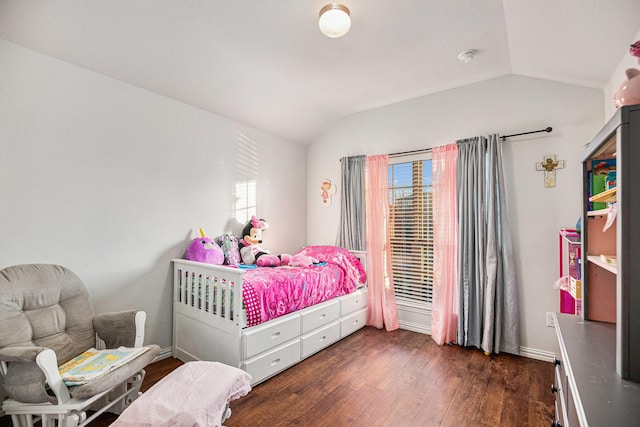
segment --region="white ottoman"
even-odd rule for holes
[[[168,426],[190,426],[199,427],[220,426],[230,415],[229,402],[245,395],[250,391],[251,376],[240,369],[216,362],[196,361],[188,362],[176,369],[157,383],[132,403],[111,426],[117,427]]]

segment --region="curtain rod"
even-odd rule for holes
[[[534,133],[547,132],[547,133],[552,131],[552,127],[547,127],[547,128],[539,130],[532,131],[520,133],[509,135],[501,136],[502,140],[504,141],[506,138],[518,136],[530,134]]]
[[[430,148],[424,148],[426,149],[421,149],[408,151],[391,153],[390,152],[389,157],[395,157],[412,154],[425,153],[431,152],[433,150]]]
[[[433,151],[430,147],[425,149],[422,149],[407,151],[391,153],[390,152],[389,157],[395,157],[413,154],[426,153]],[[503,141],[507,138],[512,137],[530,134],[534,133],[547,132],[547,133],[552,131],[552,127],[547,127],[544,129],[514,134],[502,136],[501,137]]]

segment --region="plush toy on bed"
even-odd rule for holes
[[[295,254],[292,258],[288,265],[294,267],[307,267],[321,262],[317,259],[303,254]]]
[[[186,259],[189,260],[218,265],[222,265],[224,260],[224,255],[222,249],[211,239],[205,235],[204,231],[200,228],[201,237],[194,238],[186,252]]]
[[[268,229],[268,225],[265,220],[252,216],[251,220],[246,224],[243,230],[241,244],[244,246],[239,250],[244,264],[255,264],[260,267],[274,267],[282,265],[287,265],[291,259],[291,256],[287,254],[282,254],[279,256],[269,254],[269,251],[261,247],[262,239],[262,234],[264,230]]]

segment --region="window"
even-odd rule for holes
[[[432,166],[431,159],[424,158],[402,163],[389,164],[389,193],[390,201],[389,224],[393,278],[397,300],[430,305],[432,300],[433,271]]]
[[[256,215],[257,207],[257,182],[259,161],[257,144],[247,136],[237,131],[236,132],[236,146],[237,166],[235,169],[235,190],[234,188],[235,202],[233,208],[233,212],[236,219],[240,224],[246,224],[250,219],[252,215]]]
[[[249,181],[235,182],[235,207],[234,209],[236,218],[239,223],[244,224],[249,221],[252,215],[256,215],[256,182],[254,179]]]

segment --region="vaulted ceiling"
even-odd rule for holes
[[[5,40],[150,91],[247,124],[300,143],[308,143],[341,118],[357,112],[504,75],[517,74],[602,89],[640,29],[640,0],[342,0],[351,11],[352,28],[345,37],[330,40],[317,29],[318,12],[328,0],[0,0],[0,38]],[[465,49],[478,49],[478,56],[469,64],[462,64],[456,56]]]

